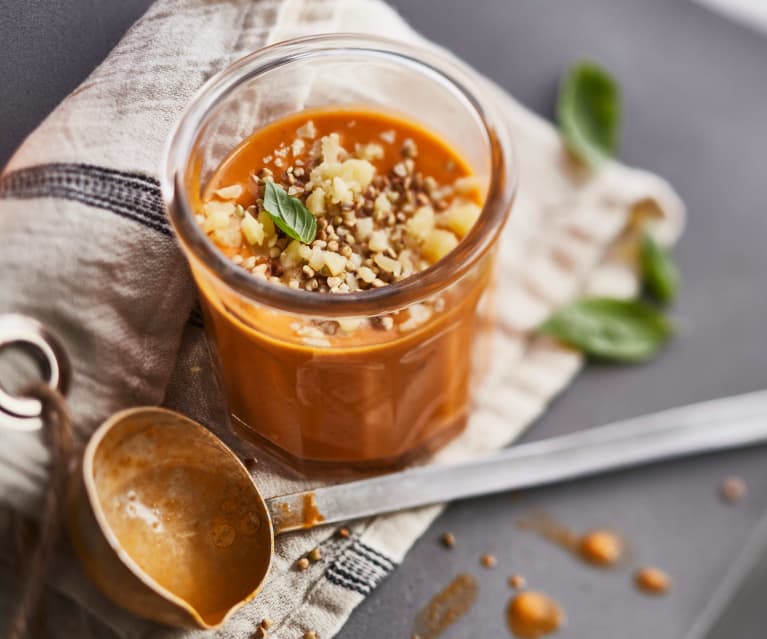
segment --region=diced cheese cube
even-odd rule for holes
[[[324,251],[323,253],[325,265],[332,276],[336,276],[344,272],[346,267],[347,259],[342,255],[328,251]]]
[[[350,291],[354,292],[360,290],[359,284],[355,275],[351,272],[346,272],[345,283],[349,288]]]
[[[481,213],[481,209],[476,203],[465,201],[454,202],[446,211],[439,216],[438,223],[454,232],[460,238],[466,236],[473,226]]]
[[[334,185],[336,177],[342,180],[346,187],[354,193],[360,193],[371,183],[376,169],[370,162],[360,159],[352,158],[341,162],[323,162],[312,170],[311,177],[311,184],[315,186],[323,186]]]
[[[311,192],[306,201],[307,209],[315,216],[319,216],[325,213],[326,209],[325,204],[325,192],[321,187],[317,187]]]
[[[224,200],[234,200],[240,197],[243,191],[243,188],[241,184],[234,184],[229,186],[220,188],[214,191],[214,194],[218,197]]]
[[[378,254],[373,258],[375,262],[382,270],[392,274],[397,277],[402,273],[402,264],[398,261],[382,254]]]
[[[242,236],[240,228],[240,219],[232,217],[226,226],[214,230],[213,235],[217,242],[225,246],[232,247],[239,247],[242,243]]]
[[[406,233],[421,243],[424,241],[434,228],[435,220],[435,215],[431,206],[421,206],[415,213],[406,223]]]
[[[362,266],[357,273],[361,280],[367,283],[372,283],[376,278],[375,272],[367,266]]]
[[[372,218],[359,218],[356,220],[355,231],[355,236],[360,240],[364,240],[368,238],[373,231],[374,223]]]
[[[353,270],[359,269],[362,265],[363,260],[362,256],[358,253],[352,253],[348,258],[350,264]]]
[[[374,143],[368,144],[356,144],[355,151],[357,156],[362,159],[370,161],[383,158],[384,154],[384,149],[380,144]]]
[[[412,253],[409,249],[405,249],[398,255],[398,260],[402,266],[402,275],[406,277],[413,273],[415,271],[415,267],[413,261]]]
[[[247,241],[253,245],[260,245],[263,243],[265,235],[263,225],[249,214],[247,214],[242,218],[241,225],[241,231]]]
[[[366,188],[372,181],[375,172],[375,168],[368,160],[351,158],[341,163],[341,170],[340,177],[356,192],[360,192]]]
[[[312,254],[312,248],[309,246],[301,243],[298,250],[299,254],[303,260],[308,261]]]
[[[270,215],[266,211],[262,210],[259,213],[257,218],[264,230],[265,237],[270,238],[276,236],[276,229],[273,221]]]
[[[321,139],[321,144],[322,158],[323,162],[331,163],[335,163],[339,161],[339,157],[341,150],[340,139],[337,133],[332,133],[331,135],[325,136]]]
[[[291,151],[294,157],[300,156],[303,152],[305,148],[305,143],[303,139],[298,138],[293,141],[291,145]]]
[[[229,223],[230,219],[234,214],[235,210],[235,206],[233,202],[226,202],[210,201],[204,204],[203,208],[206,218],[204,225],[204,230],[208,232],[226,227]]]
[[[422,247],[422,253],[425,258],[432,263],[437,261],[445,256],[457,246],[458,242],[458,238],[450,231],[439,229],[434,229],[429,234],[425,240]]]
[[[308,139],[312,139],[316,137],[317,133],[316,128],[312,120],[309,120],[303,125],[297,129],[296,133],[299,137]]]
[[[475,176],[465,176],[455,180],[453,184],[455,192],[461,195],[470,196],[475,194],[479,191],[480,187],[479,179]]]
[[[280,256],[280,262],[285,268],[289,268],[297,266],[302,262],[301,248],[303,245],[298,240],[292,240],[285,249]]]
[[[326,195],[330,196],[332,188],[332,181],[333,177],[337,176],[337,171],[334,172],[329,170],[330,165],[323,163],[312,169],[309,180],[305,187],[306,190],[312,190],[318,188],[322,188]],[[336,167],[341,165],[334,163]]]
[[[389,248],[389,242],[385,231],[381,230],[378,230],[371,233],[368,245],[371,251],[378,252],[382,252]]]
[[[384,193],[380,193],[376,198],[374,202],[374,211],[377,216],[381,217],[387,214],[392,211],[392,206],[391,202]]]
[[[353,192],[342,178],[338,177],[334,177],[332,181],[332,194],[331,198],[334,203],[347,204],[353,202],[354,196]]]
[[[325,266],[324,253],[320,248],[313,248],[308,260],[309,265],[314,271],[319,271]]]

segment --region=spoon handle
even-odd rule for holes
[[[273,521],[275,534],[458,499],[547,484],[608,471],[690,455],[745,446],[767,441],[767,390],[694,404],[566,435],[510,447],[499,453],[460,463],[416,467],[400,472],[273,498],[267,501]]]

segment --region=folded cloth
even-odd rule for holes
[[[159,0],[123,39],[107,60],[30,135],[0,176],[1,291],[0,310],[27,313],[46,323],[65,341],[74,362],[74,380],[69,400],[80,435],[84,438],[111,412],[133,405],[163,403],[205,423],[243,454],[255,454],[227,432],[220,393],[216,387],[199,317],[193,310],[195,291],[182,256],[172,238],[159,195],[157,176],[165,136],[194,91],[210,76],[234,60],[266,44],[299,35],[339,31],[378,33],[430,47],[395,12],[377,0]],[[502,108],[515,141],[521,167],[521,187],[502,241],[495,357],[464,435],[436,456],[435,462],[462,459],[501,447],[516,438],[572,378],[583,364],[580,354],[533,334],[532,329],[558,306],[583,293],[634,296],[638,279],[625,244],[636,234],[636,218],[652,216],[654,232],[662,243],[673,243],[683,227],[683,205],[667,183],[653,175],[614,163],[593,174],[574,170],[553,127],[487,81],[481,80]],[[272,572],[262,594],[212,635],[229,639],[250,637],[263,616],[275,620],[269,637],[291,639],[312,628],[324,639],[336,633],[352,611],[396,565],[441,510],[435,507],[357,522],[349,539],[338,539],[325,529],[279,538]],[[48,624],[52,636],[73,636],[74,602],[105,624],[80,623],[76,636],[158,637],[195,636],[144,622],[115,609],[84,579],[71,555],[64,553],[51,580],[59,606],[49,605],[49,615],[62,610],[62,597],[70,602],[62,621]],[[0,503],[33,514],[46,472],[47,454],[38,435],[3,432],[0,450]],[[266,496],[304,488],[308,485],[265,461],[254,474]],[[300,573],[290,569],[296,558],[318,545],[326,558]],[[4,606],[14,590],[6,574],[0,581]]]

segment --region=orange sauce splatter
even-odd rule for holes
[[[273,513],[273,524],[276,532],[287,530],[293,530],[305,528],[310,528],[326,520],[319,510],[314,492],[309,492],[302,496],[300,509],[293,509],[290,503],[286,502],[279,503],[276,512]]]
[[[478,585],[476,578],[468,574],[459,574],[441,591],[434,596],[417,618],[415,634],[422,639],[435,639],[440,635],[450,626],[467,613],[473,605],[477,597]]]
[[[612,531],[602,529],[598,529],[589,532],[581,537],[578,546],[578,554],[585,561],[597,566],[607,567],[612,566],[618,563],[623,555],[624,546],[621,537]]]
[[[544,593],[533,591],[525,591],[514,596],[510,601],[507,608],[507,621],[509,628],[513,635],[522,639],[536,639],[550,634],[558,630],[565,623],[565,613],[561,606],[554,600]]]
[[[641,591],[648,594],[661,595],[666,593],[669,589],[671,585],[671,580],[667,573],[656,567],[647,566],[640,569],[635,573],[635,584]]]
[[[529,530],[572,553],[584,561],[595,566],[608,567],[616,565],[624,556],[625,545],[621,536],[617,533],[608,529],[596,529],[589,531],[581,536],[545,513],[538,513],[530,517],[519,521],[517,526],[524,530]]]

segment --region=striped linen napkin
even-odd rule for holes
[[[69,403],[83,439],[110,413],[132,405],[164,404],[205,422],[244,456],[255,452],[228,434],[219,390],[215,387],[193,285],[163,210],[156,178],[166,136],[188,99],[209,76],[262,45],[300,35],[342,31],[378,33],[431,47],[379,0],[159,0],[97,69],[30,135],[0,176],[0,273],[2,292],[0,311],[24,312],[40,318],[64,339],[74,360],[74,381]],[[632,296],[638,287],[635,268],[626,258],[625,244],[639,212],[656,212],[655,233],[663,244],[675,242],[683,226],[684,206],[668,184],[656,176],[614,163],[594,175],[573,173],[555,129],[487,81],[487,87],[502,107],[514,137],[521,166],[521,186],[513,212],[502,239],[495,357],[464,435],[438,454],[435,462],[463,459],[502,447],[518,437],[583,365],[579,354],[530,333],[551,311],[581,293]],[[279,537],[273,570],[262,593],[219,630],[209,633],[175,631],[133,618],[107,602],[82,575],[71,553],[63,552],[51,581],[47,611],[50,636],[157,638],[207,636],[234,639],[250,637],[263,616],[274,620],[270,638],[293,639],[312,628],[323,639],[337,633],[353,609],[389,574],[441,510],[435,507],[357,522],[349,539],[338,539],[327,529]],[[37,435],[3,433],[0,449],[0,504],[34,515],[48,455]],[[255,477],[266,496],[307,488],[307,484],[264,462]],[[0,564],[0,616],[13,598],[14,578],[6,564]],[[319,545],[325,559],[301,573],[291,569],[296,557]],[[8,513],[1,520],[7,532]]]

